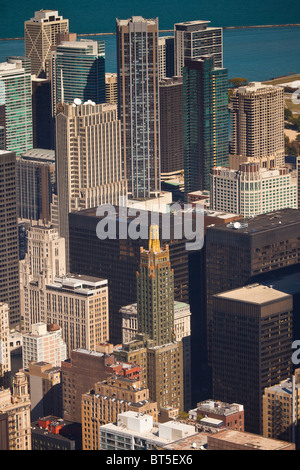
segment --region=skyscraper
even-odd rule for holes
[[[160,98],[160,138],[161,160],[161,168],[162,180],[167,174],[177,173],[183,170],[184,164],[183,125],[183,84],[182,77],[174,77],[170,78],[166,78],[161,81],[159,86]]]
[[[175,52],[175,75],[182,75],[186,60],[191,60],[202,57],[204,55],[212,55],[213,57],[214,67],[223,68],[223,49],[222,28],[218,27],[211,27],[207,25],[211,22],[209,21],[196,20],[198,21],[189,21],[175,24],[174,27]]]
[[[20,323],[19,261],[18,238],[17,201],[16,178],[16,156],[14,152],[0,150],[0,223],[1,227],[0,238],[0,244],[1,248],[0,257],[0,302],[9,304],[9,323],[10,327],[17,327]]]
[[[41,10],[35,12],[35,16],[24,23],[25,45],[25,56],[31,59],[31,73],[39,78],[49,78],[45,61],[50,60],[51,54],[51,48],[56,45],[57,35],[63,33],[69,33],[69,21],[58,14],[58,11],[52,10]]]
[[[119,204],[120,198],[127,195],[127,185],[124,175],[124,168],[121,150],[121,124],[117,117],[117,105],[105,104],[97,104],[89,101],[82,104],[79,100],[72,104],[63,104],[61,111],[56,118],[56,142],[57,186],[59,206],[59,232],[66,240],[67,271],[68,270],[69,244],[68,216],[70,212],[98,206],[102,204]]]
[[[232,134],[231,139],[230,150],[230,154],[259,159],[261,166],[268,167],[275,167],[285,163],[284,126],[284,92],[283,88],[269,85],[265,85],[259,82],[252,82],[247,85],[240,87],[233,92],[230,102],[230,107]]]
[[[183,98],[184,120],[184,167],[185,189],[186,194],[193,191],[209,189],[209,176],[212,166],[227,166],[229,149],[228,140],[228,125],[229,121],[228,110],[228,69],[214,67],[213,56],[204,56],[200,59],[186,60],[183,70]]]
[[[159,82],[165,78],[174,76],[174,36],[163,36],[158,38],[158,47],[159,69]]]
[[[71,103],[76,99],[80,99],[83,102],[90,100],[98,104],[105,103],[105,46],[104,41],[96,41],[85,39],[78,41],[62,41],[51,54],[51,76],[52,86],[51,90],[52,98],[52,114],[54,117],[57,113],[57,106],[60,102]]]
[[[0,123],[4,128],[4,142],[1,149],[16,152],[17,156],[33,147],[32,114],[31,79],[30,68],[30,61],[24,57],[9,57],[6,62],[0,64]]]
[[[149,251],[141,248],[140,257],[140,267],[137,276],[137,310],[138,328],[139,332],[147,334],[150,338],[154,340],[155,345],[161,345],[169,343],[173,341],[175,337],[174,330],[174,273],[170,266],[169,248],[161,249],[160,244],[158,226],[151,226],[150,230]]]
[[[291,348],[292,344],[293,302],[292,296],[281,292],[269,287],[256,284],[247,286],[218,294],[213,297],[212,341],[212,361],[213,395],[215,399],[243,404],[245,409],[245,430],[253,433],[262,434],[263,428],[263,397],[264,389],[290,377],[292,369],[292,361]]]
[[[122,143],[126,165],[126,173],[128,181],[128,193],[134,198],[147,198],[157,195],[160,191],[160,154],[159,131],[159,89],[158,44],[158,19],[146,19],[135,15],[129,20],[117,20],[117,54],[119,117],[122,125]]]

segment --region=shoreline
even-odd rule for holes
[[[299,27],[300,25],[300,24],[296,23],[295,24],[289,23],[291,24],[287,24],[265,25],[261,25],[239,26],[226,26],[221,28],[224,30],[245,29],[266,28],[276,28],[280,27],[284,28],[289,27]],[[99,36],[107,36],[116,35],[116,32],[109,32],[105,33],[81,33],[77,34],[78,37]],[[11,38],[0,38],[0,41],[24,40],[24,37],[13,37]],[[159,34],[160,33],[174,32],[174,29],[170,29],[166,30],[159,30]]]

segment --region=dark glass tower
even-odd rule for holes
[[[184,161],[185,183],[185,193],[201,190],[209,190],[209,174],[212,167],[217,166],[227,166],[229,149],[228,138],[229,140],[228,129],[229,118],[228,107],[228,69],[213,67],[213,56],[204,56],[198,59],[187,60],[183,69],[183,98],[184,120]]]

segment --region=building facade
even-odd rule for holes
[[[159,103],[159,76],[158,53],[158,19],[146,19],[134,15],[130,20],[117,20],[117,56],[119,117],[122,127],[122,146],[124,154],[123,158],[126,164],[126,175],[128,182],[128,193],[134,198],[147,198],[160,194],[160,156]]]
[[[4,127],[3,134],[4,137],[1,149],[15,152],[17,156],[33,147],[32,112],[31,80],[30,67],[30,61],[24,57],[8,57],[6,62],[0,64],[0,125]]]
[[[261,168],[259,163],[244,163],[240,165],[239,171],[220,167],[212,168],[210,178],[210,210],[221,210],[232,213],[241,214],[247,218],[274,211],[290,207],[291,208],[298,209],[297,190],[297,184],[296,177],[290,173],[287,167],[281,167],[268,170],[265,168]]]
[[[66,256],[67,270],[69,266],[69,212],[78,211],[106,204],[119,204],[120,198],[127,196],[127,184],[124,174],[124,163],[122,159],[121,144],[121,123],[117,116],[117,105],[105,104],[95,105],[92,101],[81,104],[65,104],[56,118],[56,145],[57,187],[59,210],[59,232],[66,240]]]
[[[70,275],[60,278],[55,278],[52,283],[46,284],[45,289],[45,298],[46,320],[47,324],[57,324],[62,330],[62,336],[67,346],[67,355],[69,356],[71,350],[81,348],[95,350],[97,344],[106,342],[109,338],[108,283],[105,279],[70,274]]]
[[[274,385],[290,376],[292,369],[291,353],[293,330],[293,297],[270,287],[254,284],[218,294],[213,297],[212,342],[212,373],[213,395],[217,400],[243,404],[245,409],[245,430],[253,433],[262,434],[263,428],[263,394],[266,387]]]
[[[56,46],[57,35],[69,32],[69,20],[65,19],[54,10],[39,10],[41,11],[36,11],[34,17],[24,23],[25,47],[25,54],[31,61],[31,73],[37,77],[42,78],[47,78],[47,72],[46,61],[50,59],[52,46]]]
[[[52,115],[56,116],[59,103],[73,103],[75,99],[80,99],[82,103],[89,100],[97,104],[105,103],[105,45],[104,41],[95,41],[87,39],[83,39],[75,41],[63,41],[57,45],[51,56],[51,80],[52,84],[51,89],[52,111]]]
[[[212,166],[227,166],[229,148],[228,141],[228,127],[229,123],[228,104],[228,70],[221,68],[215,68],[212,55],[186,61],[183,70],[184,150],[184,179],[185,193],[201,190],[209,190],[209,176]]]
[[[0,265],[1,284],[0,285],[0,302],[8,303],[9,307],[9,323],[10,327],[15,327],[20,325],[20,293],[19,270],[19,263],[17,205],[16,170],[16,153],[0,150],[0,215],[1,231],[0,240],[1,244]]]
[[[232,131],[231,133],[230,154],[259,159],[262,165],[268,168],[278,166],[285,163],[284,130],[284,111],[283,88],[269,85],[265,85],[259,82],[252,82],[247,85],[234,90],[230,102],[231,126]]]
[[[175,75],[179,76],[183,74],[183,68],[185,65],[186,60],[192,60],[207,55],[213,55],[214,67],[223,68],[223,37],[222,28],[209,26],[210,21],[195,20],[197,21],[190,21],[174,24],[174,39],[175,43],[174,47],[175,63]]]
[[[11,383],[11,366],[10,343],[9,318],[9,309],[8,304],[4,303],[0,303],[0,387],[9,388]]]

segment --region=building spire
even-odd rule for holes
[[[161,251],[159,237],[159,230],[157,225],[151,225],[149,231],[149,251],[159,252]]]

